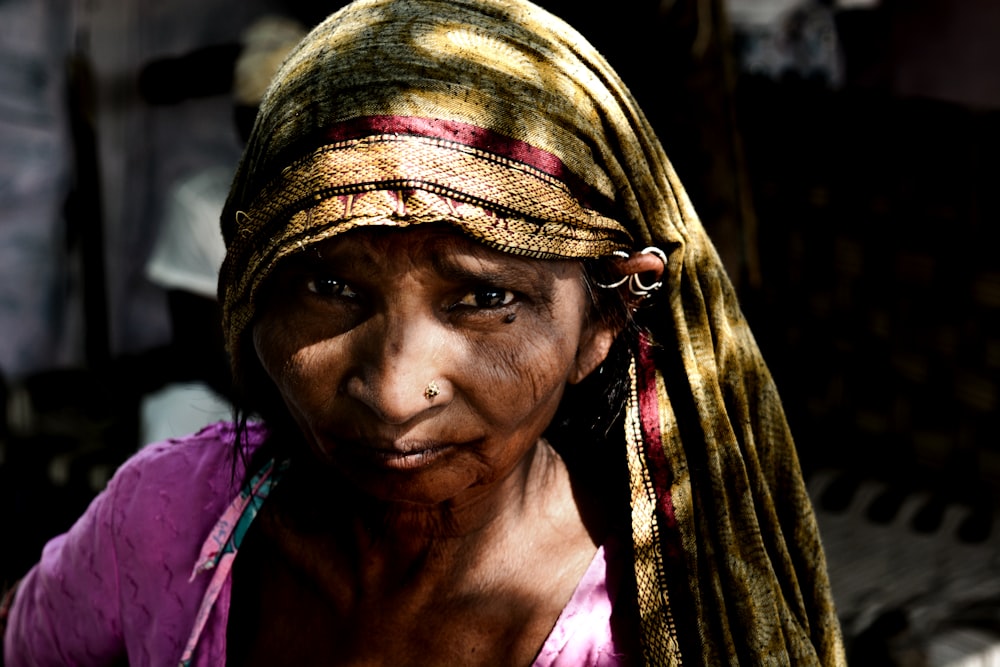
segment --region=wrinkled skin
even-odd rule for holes
[[[401,230],[359,230],[328,241],[295,257],[281,270],[253,333],[256,351],[318,459],[329,464],[365,494],[379,501],[455,508],[499,492],[514,470],[529,461],[568,384],[582,379],[603,360],[614,334],[592,320],[579,262],[524,259],[493,250],[437,226]],[[433,380],[438,393],[428,399],[424,391]]]

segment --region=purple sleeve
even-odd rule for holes
[[[99,495],[69,532],[53,539],[44,548],[40,562],[21,580],[10,614],[3,647],[6,667],[36,666],[108,665],[125,653],[121,630],[117,557],[113,536],[115,497],[119,485],[113,480],[106,490]]]
[[[69,532],[47,543],[40,561],[22,581],[9,616],[3,651],[7,667],[28,665],[89,666],[108,665],[127,655],[132,667],[176,666],[207,584],[207,578],[189,578],[204,540],[236,492],[243,469],[234,466],[232,455],[233,426],[222,423],[207,427],[196,435],[146,446],[119,469],[104,492],[100,494]],[[252,448],[263,440],[263,431],[255,426],[248,434]],[[212,626],[224,645],[225,617]]]

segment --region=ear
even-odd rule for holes
[[[664,261],[657,255],[650,252],[635,252],[627,258],[618,259],[616,263],[621,275],[636,274],[645,274],[643,282],[647,283],[652,282],[659,282],[662,278],[664,273],[665,267]]]
[[[623,299],[631,309],[635,310],[650,293],[660,287],[665,273],[667,259],[665,254],[662,250],[651,246],[641,251],[635,252],[630,255],[618,254],[613,257],[614,269],[620,277],[607,286],[598,284],[602,287],[615,287],[619,289]]]
[[[570,371],[568,382],[572,384],[577,384],[585,378],[599,366],[606,358],[618,331],[603,321],[595,321],[587,324],[583,332],[577,352],[574,364]]]

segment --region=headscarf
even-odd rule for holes
[[[360,0],[336,13],[314,29],[286,61],[266,94],[221,220],[229,252],[219,280],[225,330],[237,380],[253,352],[248,337],[260,287],[282,258],[354,227],[445,222],[489,246],[534,258],[590,258],[653,245],[667,252],[668,262],[658,298],[638,315],[646,331],[633,355],[624,436],[631,488],[632,549],[643,656],[647,664],[843,665],[839,626],[831,598],[819,534],[778,395],[717,254],[651,128],[622,81],[587,41],[562,21],[525,0]]]

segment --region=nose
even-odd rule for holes
[[[405,424],[428,410],[446,405],[452,400],[453,389],[446,373],[448,354],[445,331],[441,324],[428,317],[398,317],[384,316],[373,318],[359,335],[357,363],[353,372],[348,375],[345,389],[347,394],[370,408],[381,421],[396,425]]]

